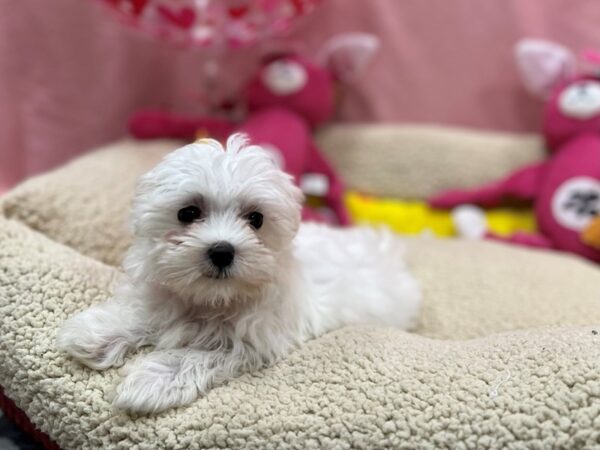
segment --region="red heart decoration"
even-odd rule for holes
[[[162,6],[158,6],[157,10],[162,17],[173,24],[181,28],[187,29],[191,27],[196,19],[196,15],[195,11],[191,8],[187,7],[182,9],[178,11],[173,10],[161,5]]]
[[[135,15],[139,15],[147,5],[147,4],[149,0],[131,0],[131,2],[133,6],[133,11]]]
[[[109,4],[110,4],[118,8],[127,8],[128,11],[135,16],[139,16],[147,5],[150,0],[107,0]]]
[[[228,8],[228,12],[230,17],[237,19],[247,14],[248,10],[249,9],[247,5],[243,5],[243,6],[236,7],[232,7]]]

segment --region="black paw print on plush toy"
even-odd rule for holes
[[[569,210],[574,210],[576,214],[594,216],[599,214],[598,206],[599,194],[595,191],[590,190],[586,191],[573,191],[567,201],[563,204],[563,208]]]

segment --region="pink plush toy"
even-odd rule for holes
[[[252,143],[261,145],[271,151],[276,162],[294,177],[306,195],[323,198],[326,208],[304,207],[304,219],[337,223],[345,226],[351,222],[343,201],[344,188],[340,179],[318,149],[312,137],[313,129],[331,119],[334,113],[336,81],[352,81],[367,65],[378,45],[375,36],[359,33],[335,36],[324,46],[319,63],[294,53],[280,54],[267,59],[245,88],[243,96],[248,115],[240,122],[211,117],[190,117],[163,111],[149,110],[136,113],[130,120],[130,130],[135,137],[143,139],[165,137],[191,139],[202,134],[222,140],[233,132],[240,131],[248,135]]]
[[[584,243],[582,239],[582,232],[600,212],[600,78],[593,74],[576,74],[576,59],[570,51],[553,43],[537,40],[526,40],[518,43],[516,55],[526,88],[548,99],[544,114],[543,132],[550,155],[546,161],[524,167],[502,180],[477,189],[445,192],[431,199],[430,203],[435,207],[448,208],[466,204],[473,204],[485,207],[497,206],[501,201],[512,199],[532,201],[540,234],[519,234],[502,240],[532,246],[572,252],[596,262],[600,262],[600,250]],[[464,207],[457,210],[455,216],[458,228],[468,235],[502,239],[487,233],[474,208]]]

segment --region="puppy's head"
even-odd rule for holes
[[[289,253],[291,243],[299,227],[302,195],[289,176],[278,169],[268,153],[256,146],[247,146],[245,136],[232,135],[224,148],[215,140],[203,140],[183,147],[166,156],[159,165],[142,177],[138,185],[133,210],[133,221],[134,242],[125,261],[125,269],[133,278],[159,284],[173,292],[186,301],[213,306],[226,305],[233,301],[242,300],[273,280],[282,261]]]

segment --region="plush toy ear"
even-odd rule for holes
[[[515,48],[515,56],[517,65],[523,82],[526,88],[533,94],[546,99],[555,86],[575,74],[576,66],[576,56],[568,49],[558,44],[548,41],[536,39],[524,39],[519,41]]]
[[[330,69],[337,80],[347,83],[354,81],[366,70],[380,46],[380,39],[373,34],[357,32],[354,33],[346,33],[334,36],[325,43],[318,54],[318,61],[326,67]]]

